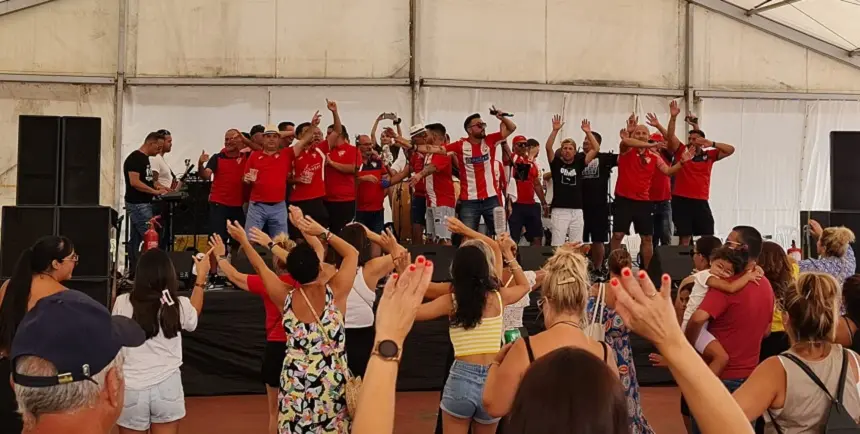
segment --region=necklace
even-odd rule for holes
[[[555,327],[556,325],[563,324],[575,327],[575,328],[582,329],[581,325],[572,321],[564,320],[560,321],[558,321],[554,323],[547,328],[548,329]]]

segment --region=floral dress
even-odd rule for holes
[[[280,434],[329,433],[349,433],[349,419],[346,400],[347,360],[345,349],[345,331],[343,314],[335,307],[333,291],[326,286],[325,308],[320,319],[323,330],[318,323],[307,324],[297,319],[291,307],[293,296],[298,296],[297,303],[306,303],[299,291],[294,291],[286,298],[283,324],[287,337],[287,351],[284,360],[279,397],[279,413],[278,425]]]
[[[651,434],[655,432],[648,423],[642,411],[640,400],[639,389],[631,347],[629,333],[621,317],[614,309],[604,306],[601,316],[604,320],[606,344],[615,351],[617,364],[621,382],[625,390],[630,421],[630,434]],[[587,309],[587,318],[591,316],[595,307],[595,298],[591,297],[588,302]]]

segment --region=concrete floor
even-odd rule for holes
[[[250,395],[246,396],[201,397],[187,398],[187,417],[182,421],[180,432],[184,434],[265,434],[267,419],[265,395]],[[395,434],[418,434],[433,433],[439,401],[439,392],[400,392],[397,397]],[[641,391],[644,412],[655,431],[660,434],[683,434],[685,431],[679,412],[680,393],[676,387],[644,387]]]

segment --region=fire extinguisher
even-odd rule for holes
[[[159,247],[160,236],[155,226],[160,227],[162,226],[158,223],[159,216],[155,216],[149,220],[148,224],[148,228],[143,237],[144,242],[143,251],[145,251]]]
[[[791,246],[792,247],[787,250],[788,256],[792,257],[796,262],[798,262],[802,260],[802,253],[801,249],[797,248],[795,240],[791,240]]]

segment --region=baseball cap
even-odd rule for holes
[[[656,142],[663,142],[664,140],[664,138],[662,134],[658,133],[653,133],[649,138],[649,140]]]
[[[519,135],[514,137],[511,143],[516,144],[520,143],[524,143],[528,141],[528,140],[525,136],[521,135]]]
[[[112,315],[106,308],[87,295],[76,290],[66,290],[42,299],[24,317],[17,330],[11,346],[12,376],[15,384],[28,387],[45,387],[85,380],[89,380],[112,362],[123,347],[138,347],[147,340],[142,328],[130,318]],[[31,376],[18,374],[14,368],[16,360],[23,356],[34,356],[51,362],[59,374],[52,376]]]
[[[265,129],[263,132],[264,135],[273,134],[278,135],[279,131],[275,125],[269,124],[270,125],[266,125]]]
[[[410,137],[415,137],[413,136],[419,135],[425,132],[425,125],[422,123],[418,124],[417,124],[410,127]]]

